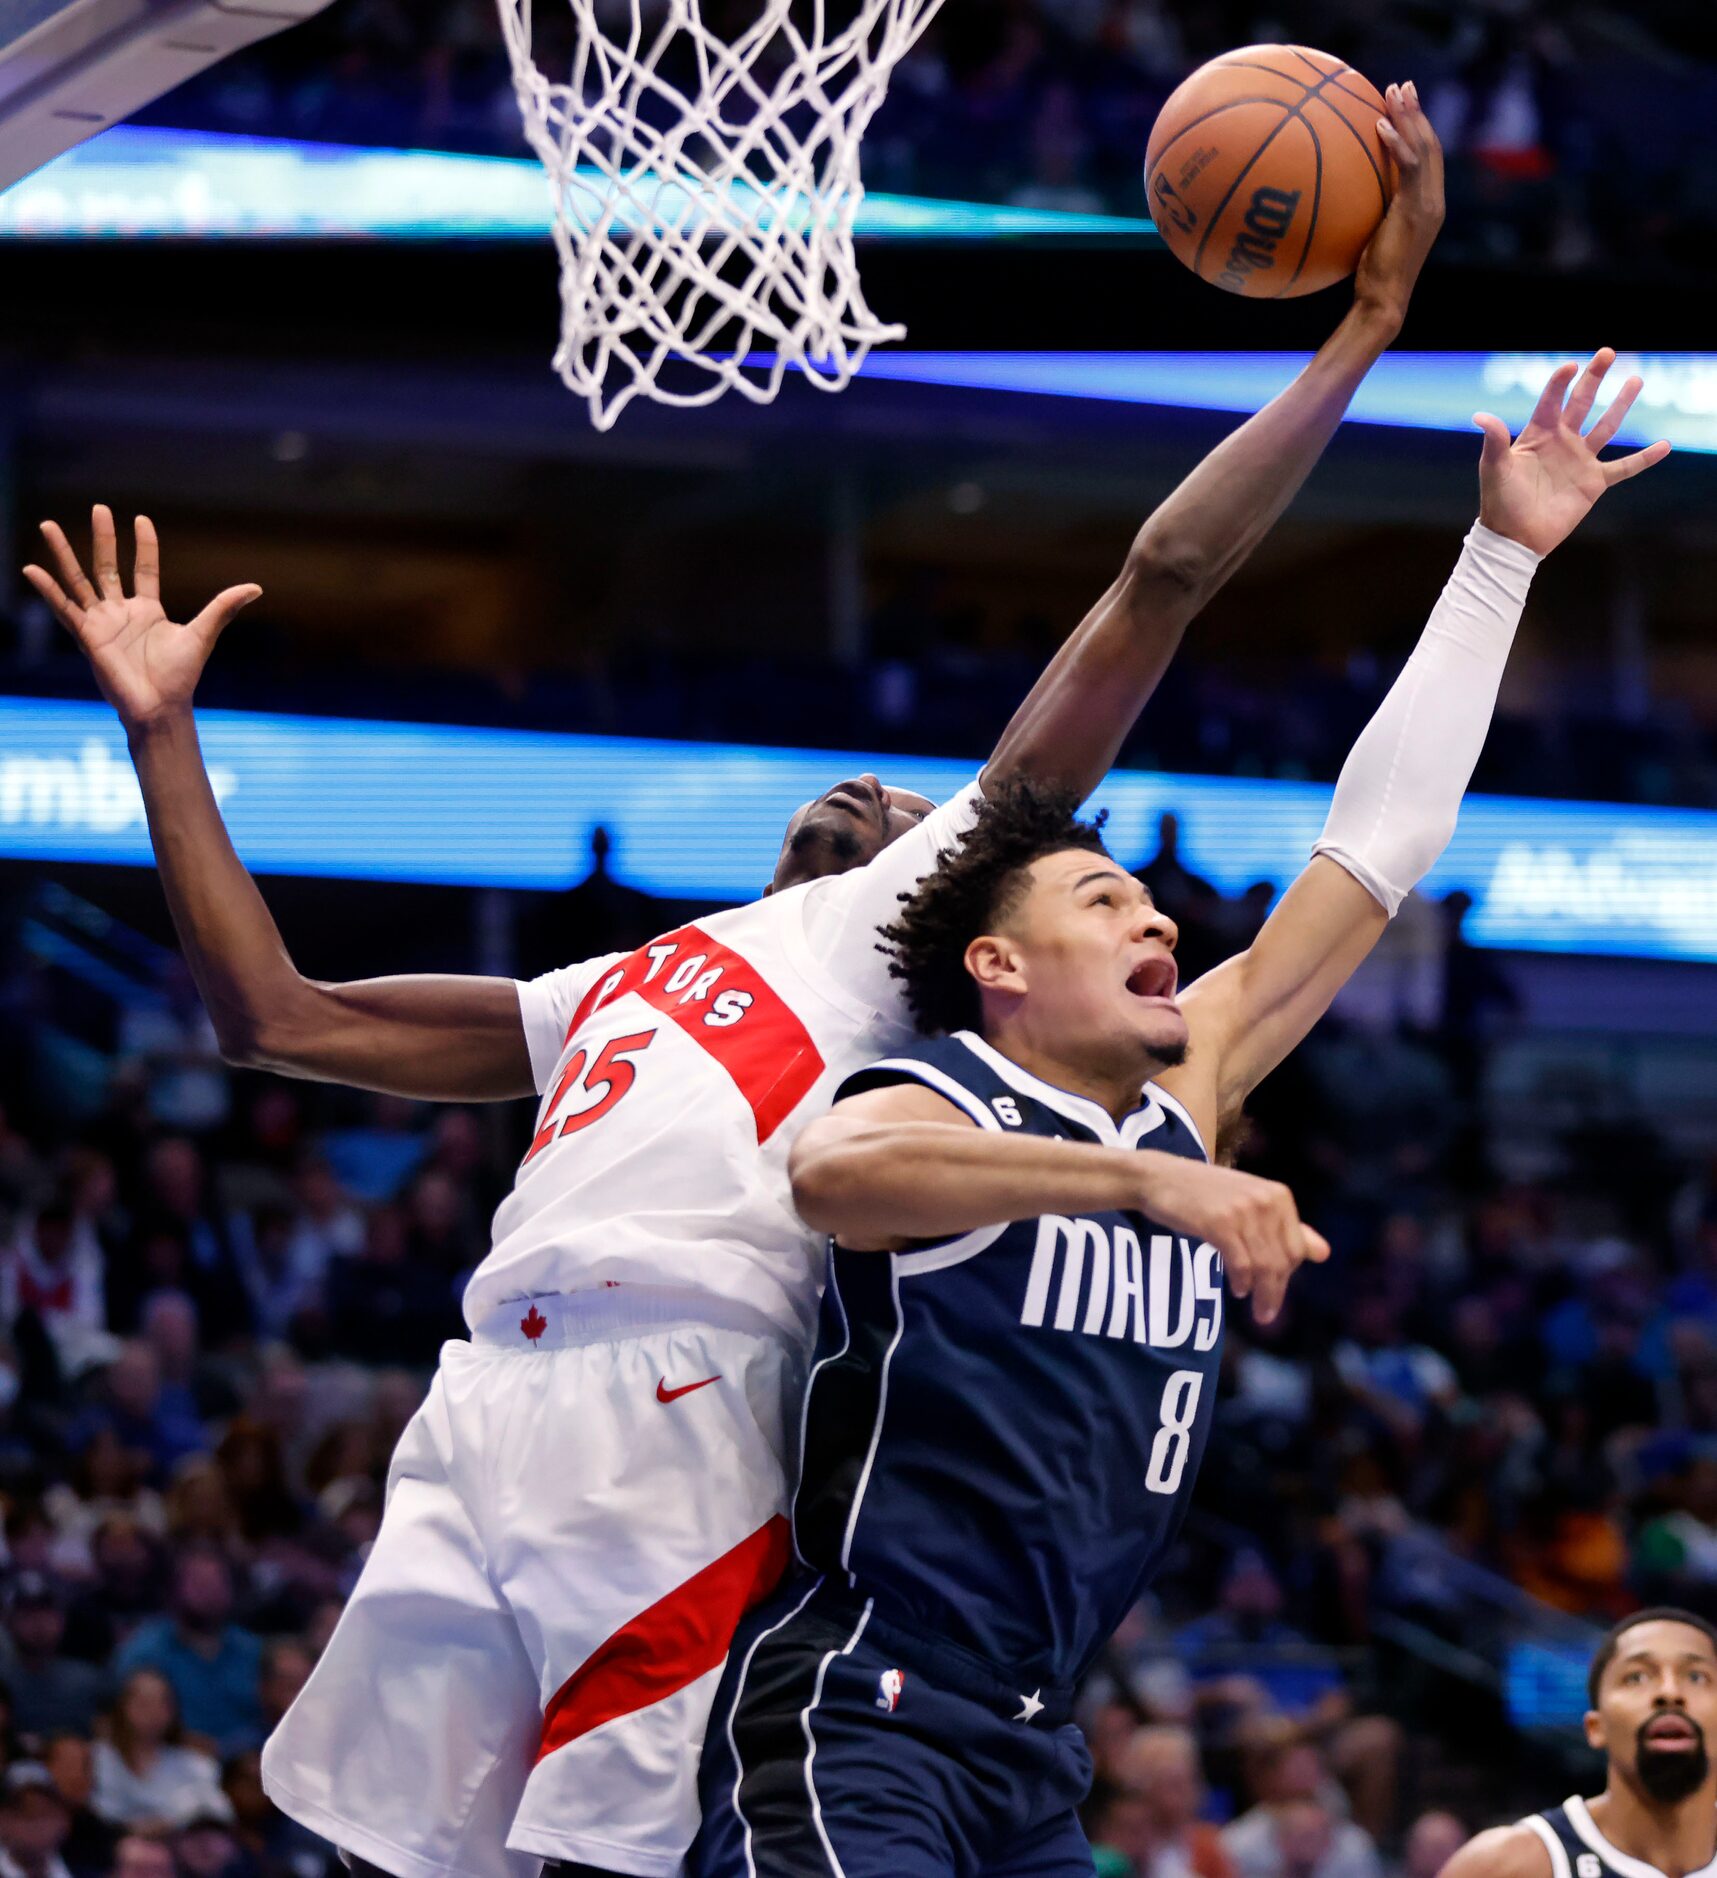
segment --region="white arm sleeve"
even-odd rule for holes
[[[535,1085],[539,1093],[544,1090],[564,1047],[571,1019],[582,999],[605,971],[617,964],[627,955],[615,952],[555,970],[531,980],[515,981]]]
[[[1340,774],[1325,827],[1313,853],[1328,855],[1353,875],[1392,916],[1436,861],[1453,834],[1461,801],[1488,733],[1502,674],[1540,555],[1476,523],[1466,538],[1461,557],[1404,669],[1355,744]]]

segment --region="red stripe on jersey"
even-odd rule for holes
[[[727,1073],[754,1113],[759,1143],[765,1142],[813,1087],[826,1066],[806,1027],[750,962],[694,925],[667,934],[630,955],[599,980],[580,1004],[567,1031],[567,1042],[599,1008],[630,992],[670,1018]]]
[[[612,1634],[565,1683],[547,1705],[537,1761],[608,1721],[658,1703],[723,1663],[741,1618],[775,1589],[785,1571],[791,1552],[789,1524],[778,1514],[756,1532]]]

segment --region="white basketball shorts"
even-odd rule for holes
[[[544,1859],[574,1861],[650,1878],[674,1874],[697,1829],[696,1771],[708,1713],[735,1626],[776,1584],[790,1558],[788,1430],[796,1430],[802,1358],[764,1319],[695,1294],[622,1286],[509,1306],[470,1341],[446,1344],[429,1396],[399,1442],[376,1544],[323,1657],[263,1751],[263,1785],[284,1813],[397,1878],[535,1878]]]

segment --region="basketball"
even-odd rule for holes
[[[1387,208],[1394,183],[1393,165],[1375,126],[1386,110],[1381,95],[1361,74],[1329,54],[1297,46],[1256,45],[1229,52],[1197,69],[1172,93],[1157,118],[1147,149],[1146,184],[1152,215],[1169,249],[1204,281],[1247,298],[1286,298],[1316,292],[1350,275]]]

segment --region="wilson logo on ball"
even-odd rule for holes
[[[1254,191],[1241,229],[1214,284],[1231,291],[1244,292],[1249,275],[1275,266],[1277,248],[1291,228],[1302,193],[1263,186]]]

